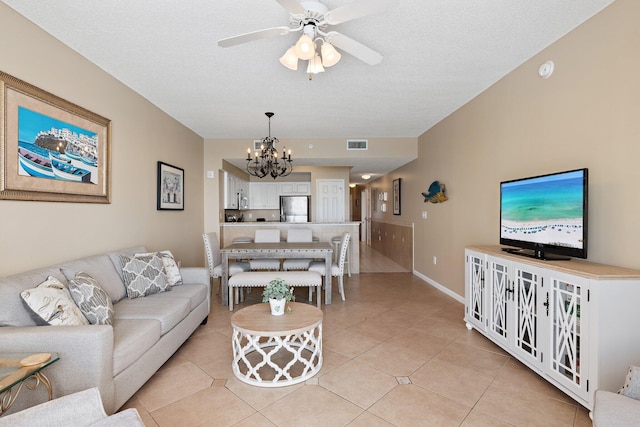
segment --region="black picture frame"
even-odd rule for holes
[[[184,169],[159,161],[158,160],[157,175],[157,210],[184,210]]]
[[[401,184],[402,178],[397,179],[393,180],[393,215],[401,215]]]

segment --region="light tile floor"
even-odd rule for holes
[[[147,426],[236,426],[240,427],[265,426],[465,426],[591,426],[587,410],[546,382],[475,331],[467,331],[463,321],[463,305],[435,289],[410,273],[362,273],[345,279],[346,302],[334,297],[334,303],[324,307],[324,363],[320,373],[305,383],[281,388],[261,388],[247,385],[235,379],[231,371],[232,358],[230,312],[219,304],[219,296],[215,296],[208,324],[200,327],[192,336],[125,406],[137,408]],[[261,292],[255,290],[236,310],[259,301]],[[305,289],[299,289],[298,302],[307,301]],[[339,296],[334,279],[334,295]]]

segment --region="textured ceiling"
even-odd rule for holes
[[[302,61],[297,72],[284,68],[277,60],[299,37],[298,32],[227,48],[218,47],[217,40],[244,33],[288,24],[288,13],[274,0],[109,0],[1,0],[131,88],[204,138],[261,138],[266,132],[265,111],[273,111],[272,134],[280,138],[338,138],[417,137],[534,55],[608,5],[614,0],[400,0],[386,11],[330,27],[383,54],[384,60],[372,67],[344,52],[338,64],[308,81]],[[322,0],[331,10],[352,1]]]

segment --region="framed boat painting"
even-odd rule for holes
[[[0,199],[61,202],[110,203],[110,120],[103,117],[7,74],[0,72]]]
[[[158,161],[157,188],[157,210],[184,210],[184,169]]]

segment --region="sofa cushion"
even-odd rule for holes
[[[190,311],[194,309],[204,301],[206,301],[208,289],[206,285],[190,284],[172,288],[171,293],[158,294],[158,298],[168,298],[179,297],[188,299],[190,303]]]
[[[161,334],[163,335],[170,330],[189,314],[190,310],[190,300],[187,298],[176,297],[168,298],[163,296],[168,294],[154,294],[144,298],[128,299],[124,299],[114,305],[115,313],[115,319],[153,319],[158,320],[161,324]]]
[[[101,287],[97,280],[92,277],[88,274],[83,272],[78,272],[73,279],[69,280],[69,289],[73,299],[90,324],[111,325],[114,312],[111,299],[105,291]]]
[[[39,323],[34,320],[32,311],[24,304],[20,294],[27,289],[33,288],[44,281],[50,276],[55,277],[62,283],[67,283],[66,279],[58,267],[52,267],[33,270],[15,275],[0,278],[0,326],[37,326]]]
[[[50,325],[57,326],[87,325],[88,321],[76,305],[70,294],[68,289],[57,279],[50,275],[46,280],[34,288],[22,291],[20,295],[32,311],[40,317]]]
[[[170,290],[164,271],[164,265],[160,256],[156,253],[135,255],[131,257],[120,255],[124,281],[126,288],[128,298],[131,299],[142,297]]]
[[[114,302],[118,301],[125,297],[126,293],[124,285],[111,260],[106,254],[102,254],[83,258],[61,264],[60,269],[64,274],[68,280],[73,279],[77,272],[83,271],[96,279]]]
[[[150,319],[115,319],[113,323],[114,342],[113,357],[113,375],[114,377],[127,368],[158,342],[161,336],[161,324],[158,320]]]

